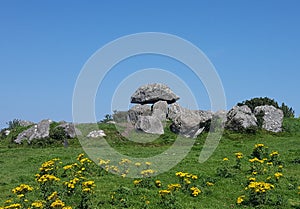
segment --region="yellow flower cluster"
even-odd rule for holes
[[[140,167],[141,165],[141,163],[140,162],[136,162],[135,165],[135,166]]]
[[[88,164],[92,162],[89,158],[82,158],[81,160],[80,158],[80,163],[83,164],[87,163]]]
[[[139,184],[143,181],[141,180],[134,180],[133,183],[134,185],[138,185]]]
[[[248,180],[251,182],[252,181],[256,181],[256,178],[254,177],[250,177]]]
[[[156,187],[160,188],[162,185],[161,181],[160,180],[156,180],[155,183]]]
[[[169,194],[171,194],[171,191],[167,190],[160,190],[159,193],[159,195],[163,197]]]
[[[225,158],[224,156],[223,161],[228,161],[229,160],[226,156]]]
[[[22,207],[21,204],[17,203],[13,204],[3,207],[0,207],[0,209],[20,209]]]
[[[58,194],[56,191],[54,192],[49,196],[48,197],[47,199],[49,200],[53,200],[57,198]]]
[[[235,153],[236,158],[238,159],[242,159],[243,158],[243,154],[240,152],[236,152],[238,153]],[[223,160],[224,160],[224,159],[223,158]]]
[[[145,169],[147,170],[143,170],[139,173],[144,177],[149,177],[153,175],[156,171],[151,169]]]
[[[33,190],[33,187],[30,186],[26,184],[21,184],[21,185],[13,189],[12,188],[12,192],[15,194],[19,194],[17,195],[21,194],[24,194],[28,192]]]
[[[274,152],[270,153],[270,157],[272,157],[279,156],[279,155],[278,151],[272,151]]]
[[[73,189],[75,188],[76,183],[77,183],[81,180],[79,178],[75,177],[76,178],[69,180],[71,181],[65,182],[64,181],[64,186],[65,184],[68,188]]]
[[[96,186],[94,182],[95,181],[86,181],[82,183],[82,192],[87,193],[88,193],[92,192],[94,187]]]
[[[40,174],[36,174],[36,178],[37,182],[42,183],[44,183],[50,181],[59,181],[61,180],[57,177],[53,175],[49,174],[45,174],[41,176]]]
[[[80,161],[84,156],[84,154],[82,153],[78,155],[77,160]]]
[[[194,180],[198,179],[198,176],[193,174],[182,172],[177,172],[175,175],[181,178],[188,178],[186,179],[192,178]]]
[[[271,183],[261,182],[251,181],[247,187],[246,186],[245,190],[250,189],[250,190],[255,192],[256,193],[265,193],[265,192],[274,188],[274,185],[270,184]]]
[[[199,195],[201,192],[201,190],[199,188],[195,187],[191,187],[190,189],[192,193],[190,194],[195,197]]]
[[[78,166],[78,164],[76,163],[72,163],[74,164],[67,165],[63,167],[64,170],[68,170]]]
[[[210,182],[206,182],[206,185],[209,186],[214,186],[214,183]]]
[[[110,160],[106,160],[100,159],[99,161],[99,165],[108,165],[110,162]]]
[[[53,208],[55,208],[59,209],[64,207],[65,205],[65,204],[62,200],[58,199],[57,199],[52,203],[51,203],[50,207]]]
[[[119,165],[122,165],[131,163],[132,162],[128,159],[122,159],[119,163]]]
[[[266,146],[264,144],[260,143],[259,144],[255,144],[255,148],[260,148]]]
[[[172,191],[176,191],[180,189],[181,187],[181,185],[179,184],[169,184],[168,186],[168,190]]]
[[[276,172],[274,175],[276,179],[277,180],[279,180],[282,176],[283,178],[283,174],[279,172]]]
[[[265,160],[268,160],[265,158],[261,160],[256,157],[248,160],[250,161],[248,162],[255,163],[253,162],[258,162],[262,164],[263,164]]]
[[[42,209],[44,206],[43,202],[41,201],[36,201],[32,203],[31,206],[33,207]]]
[[[245,195],[241,195],[243,196],[239,196],[237,199],[237,204],[241,204],[243,201],[244,203]]]

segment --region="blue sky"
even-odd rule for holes
[[[280,103],[284,102],[295,109],[297,117],[300,113],[299,83],[300,75],[300,2],[296,0],[280,1],[275,0],[221,1],[142,1],[138,0],[124,1],[30,1],[1,0],[0,5],[0,62],[1,78],[0,127],[5,126],[6,122],[16,118],[34,121],[38,121],[45,118],[72,121],[72,97],[76,80],[83,66],[87,61],[99,48],[116,39],[129,34],[144,32],[161,32],[176,35],[189,41],[201,49],[214,65],[222,81],[227,101],[227,110],[238,102],[255,97],[266,96],[274,99]],[[159,68],[171,71],[186,82],[194,94],[201,109],[209,109],[210,103],[204,86],[194,86],[192,77],[187,74],[185,69],[176,62],[153,56],[143,57],[124,61],[114,68],[103,82],[103,89],[99,89],[96,100],[96,113],[99,120],[107,113],[111,111],[111,98],[124,78],[132,76],[135,71],[147,68]],[[181,101],[183,106],[189,106],[189,101]]]

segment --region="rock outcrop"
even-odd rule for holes
[[[168,103],[165,101],[159,101],[155,103],[154,103],[152,107],[152,116],[154,116],[158,118],[159,120],[164,121],[167,119],[168,109]]]
[[[247,129],[251,127],[257,127],[257,120],[255,116],[247,105],[242,105],[244,106],[235,106],[227,113],[227,117],[226,128],[231,129],[229,130],[239,131]]]
[[[268,131],[275,132],[275,133],[280,132],[282,131],[283,113],[283,111],[274,107],[274,106],[269,105],[265,105],[263,106],[259,106],[254,109],[254,113],[259,121],[261,119],[258,117],[262,117],[262,128]]]
[[[212,113],[208,111],[196,110],[190,110],[186,108],[181,107],[179,104],[173,103],[175,104],[170,105],[168,116],[168,118],[172,120],[173,122],[171,126],[171,130],[174,132],[182,135],[189,138],[194,138],[198,136],[204,129],[207,122],[211,120],[212,116]]]
[[[49,120],[42,120],[42,121],[28,129],[20,133],[14,141],[18,144],[22,143],[22,141],[27,140],[28,144],[29,143],[34,139],[40,139],[49,137],[50,123],[53,121]]]
[[[137,123],[135,124],[135,128],[140,131],[142,131],[146,133],[153,134],[163,134],[164,132],[163,126],[161,122],[157,117],[153,116],[139,116]]]
[[[173,121],[173,122],[170,127],[172,131],[186,137],[190,138],[194,138],[198,136],[204,129],[204,127],[201,127],[201,118],[197,112],[195,111],[182,111]]]
[[[89,138],[95,138],[102,137],[106,136],[105,132],[102,130],[94,130],[90,132],[87,136]]]
[[[130,122],[131,121],[134,125],[137,121],[139,116],[150,116],[152,114],[151,109],[151,107],[150,106],[145,104],[146,105],[136,104],[138,105],[134,105],[128,112],[128,117]]]
[[[20,120],[19,123],[20,126],[26,127],[32,125],[34,125],[34,122],[29,121],[25,120]]]
[[[157,83],[153,83],[155,84],[150,84],[144,85],[138,88],[131,97],[131,103],[146,104],[153,104],[156,102],[161,101],[165,101],[169,104],[176,102],[179,98],[169,87],[163,84]]]
[[[76,132],[74,124],[63,121],[62,123],[61,121],[61,124],[54,128],[58,128],[61,127],[64,131],[67,138],[75,138],[76,136]]]

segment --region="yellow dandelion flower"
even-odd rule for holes
[[[243,196],[239,196],[237,199],[237,204],[242,204],[240,203],[244,202],[245,195],[241,195]]]
[[[135,180],[133,181],[134,185],[137,185],[143,181],[141,180]]]
[[[136,165],[134,166],[140,167],[141,165],[142,164],[138,162],[134,164]]]
[[[160,196],[165,196],[171,193],[171,191],[167,190],[160,190],[159,192]]]
[[[209,186],[214,186],[214,183],[210,182],[206,182],[206,185]]]
[[[162,184],[160,180],[156,180],[155,183],[156,187],[158,187],[158,188],[162,186]]]

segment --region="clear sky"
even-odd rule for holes
[[[284,102],[296,111],[296,116],[300,115],[300,99],[299,95],[300,85],[300,1],[296,0],[279,1],[275,0],[250,0],[168,1],[160,1],[156,0],[148,1],[135,0],[123,1],[73,1],[69,0],[33,1],[0,0],[0,64],[1,78],[0,127],[4,127],[7,122],[15,118],[37,122],[45,118],[49,118],[57,121],[61,120],[72,121],[72,102],[73,90],[78,76],[83,66],[92,54],[109,42],[126,35],[143,32],[161,32],[176,35],[189,41],[201,49],[214,65],[223,83],[227,101],[227,110],[238,102],[255,97],[271,97],[280,103]],[[132,77],[135,71],[147,68],[159,68],[171,71],[187,83],[192,90],[201,109],[209,109],[210,105],[204,88],[193,86],[193,78],[189,78],[181,64],[166,60],[161,57],[145,56],[137,59],[125,61],[113,69],[103,83],[103,90],[99,90],[96,102],[96,113],[99,120],[107,113],[111,112],[111,98],[126,77]],[[185,97],[174,90],[181,97],[183,106],[189,106],[189,101],[182,101]]]

